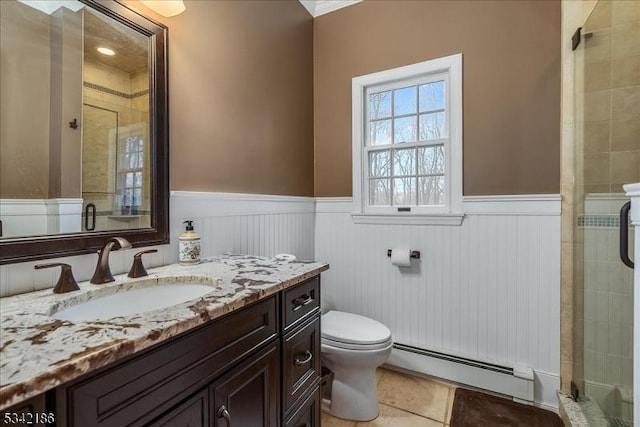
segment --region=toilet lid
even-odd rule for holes
[[[321,330],[323,339],[344,343],[362,345],[379,344],[388,342],[391,337],[391,332],[385,325],[375,320],[355,314],[337,311],[330,311],[322,316]]]

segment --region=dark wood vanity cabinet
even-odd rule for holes
[[[319,426],[320,414],[320,279],[315,277],[302,283],[120,361],[59,387],[47,395],[54,397],[57,427],[113,426],[196,427],[206,426],[219,427],[300,427]]]
[[[259,354],[242,365],[241,369],[234,369],[210,387],[210,400],[213,404],[211,413],[212,419],[209,425],[220,427],[243,426],[255,426],[274,427],[278,425],[280,412],[278,395],[279,385],[279,343],[274,343]]]
[[[321,423],[321,399],[319,386],[316,386],[300,405],[296,405],[292,414],[283,424],[284,427],[320,427]]]
[[[204,427],[210,425],[209,394],[207,389],[203,389],[185,401],[169,411],[158,419],[149,424],[150,427]]]
[[[209,386],[204,388],[154,421],[148,424],[149,427],[195,427],[218,426],[222,427],[239,426],[277,426],[279,417],[278,395],[279,377],[279,346],[277,342],[270,345],[254,357],[236,367]]]
[[[281,385],[282,401],[283,427],[311,427],[320,425],[320,395],[319,389],[321,370],[320,293],[320,276],[311,279],[297,286],[282,292],[282,318],[284,323],[282,339],[282,381]]]
[[[270,297],[144,351],[116,364],[85,376],[56,390],[56,405],[60,425],[71,427],[102,426],[122,427],[146,425],[176,408],[191,396],[213,383],[231,369],[243,369],[241,364],[250,362],[258,350],[267,344],[276,341],[279,334],[277,310],[278,305],[277,296]]]
[[[282,392],[283,414],[288,415],[296,405],[310,389],[316,386],[320,379],[321,368],[320,357],[320,317],[316,314],[307,322],[283,338],[283,352],[282,363],[283,367],[282,386]]]

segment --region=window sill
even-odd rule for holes
[[[355,224],[381,224],[404,225],[430,225],[453,226],[461,226],[465,214],[405,214],[407,215],[398,214],[388,215],[355,213],[351,215]]]

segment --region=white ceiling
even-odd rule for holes
[[[324,14],[326,14],[342,8],[347,7],[360,2],[364,0],[299,0],[300,2],[306,9],[314,18]]]
[[[75,0],[18,0],[19,2],[41,11],[49,15],[50,15],[61,7],[64,7],[76,12],[84,7],[84,4],[79,2]]]

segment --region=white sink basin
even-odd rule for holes
[[[146,287],[126,291],[89,300],[63,309],[52,314],[51,317],[55,319],[73,321],[89,321],[112,318],[122,316],[128,316],[173,306],[198,298],[214,290],[212,286],[193,284],[171,284]]]

